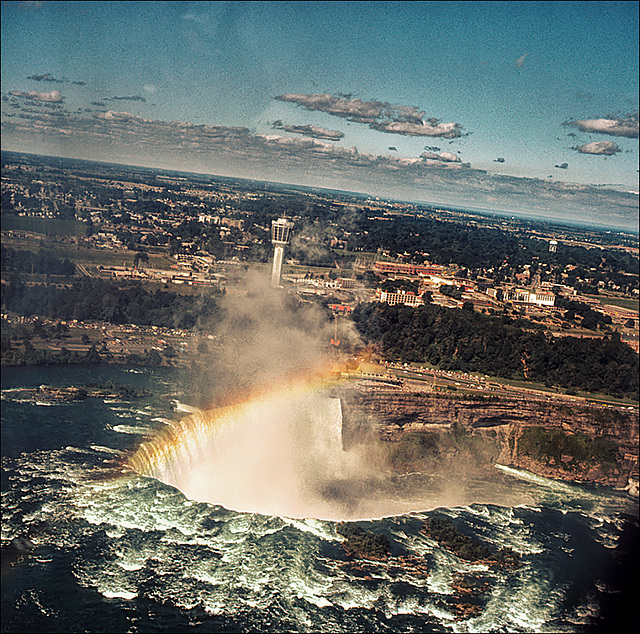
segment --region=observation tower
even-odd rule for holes
[[[283,217],[272,221],[271,230],[271,236],[274,247],[274,255],[271,282],[271,286],[276,288],[280,286],[280,281],[284,247],[289,243],[293,222]]]

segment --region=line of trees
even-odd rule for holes
[[[2,305],[4,311],[24,315],[36,315],[61,320],[102,321],[118,324],[150,325],[188,330],[201,327],[219,320],[220,308],[215,298],[209,294],[197,295],[184,295],[164,290],[149,291],[139,282],[120,283],[93,278],[77,279],[67,287],[61,288],[51,285],[26,285],[15,278],[8,284],[3,286]]]
[[[41,249],[37,252],[33,252],[28,250],[16,250],[2,246],[0,250],[0,256],[1,268],[3,272],[25,273],[46,274],[68,276],[73,276],[75,272],[75,265],[67,259],[61,260],[52,255],[45,250]]]
[[[543,332],[526,330],[512,323],[503,323],[503,319],[465,310],[448,309],[431,304],[416,308],[380,303],[369,303],[358,306],[353,312],[354,323],[366,342],[377,346],[386,357],[403,362],[429,363],[442,369],[469,372],[477,372],[509,379],[529,380],[570,389],[605,393],[620,397],[637,398],[639,385],[638,354],[621,341],[618,332],[602,339],[567,337],[555,338]]]

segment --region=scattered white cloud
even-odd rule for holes
[[[603,207],[607,208],[613,221],[625,226],[637,226],[637,196],[607,188],[487,173],[462,162],[458,155],[448,152],[425,152],[419,157],[408,158],[359,152],[355,147],[345,148],[325,140],[302,136],[287,136],[275,134],[256,134],[247,128],[207,125],[176,121],[148,120],[130,113],[110,110],[86,116],[69,112],[59,105],[55,110],[45,109],[47,102],[30,102],[30,107],[8,105],[16,110],[2,120],[3,147],[10,149],[14,143],[20,146],[55,148],[58,153],[114,162],[137,161],[154,166],[244,177],[371,192],[377,195],[420,199],[445,203],[465,199],[465,205],[517,211],[518,202],[524,211],[533,209],[538,214],[573,214],[575,218],[601,220]],[[620,150],[610,140],[582,147],[581,152],[607,154]]]
[[[461,137],[467,134],[459,123],[443,123],[433,118],[425,119],[425,113],[412,106],[395,105],[379,101],[366,101],[350,96],[339,96],[327,94],[286,94],[275,97],[277,100],[294,103],[312,111],[320,111],[355,122],[366,124],[371,128],[381,132],[411,136],[428,136],[452,139]]]
[[[314,138],[338,141],[344,137],[344,133],[340,131],[328,129],[313,125],[285,125],[279,119],[273,123],[273,128]]]
[[[603,134],[622,137],[634,138],[638,138],[639,134],[639,120],[638,113],[623,117],[614,117],[593,119],[579,120],[566,122],[566,125],[573,126],[584,132]]]
[[[581,153],[586,154],[601,155],[610,156],[622,151],[620,147],[615,142],[607,140],[589,143],[581,146],[576,146],[571,148]]]
[[[30,91],[26,92],[18,91],[11,91],[9,94],[13,96],[31,100],[55,103],[59,103],[63,102],[63,98],[58,90],[54,90],[47,92]]]

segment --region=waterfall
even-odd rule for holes
[[[189,498],[223,506],[233,510],[294,517],[342,518],[344,514],[344,483],[366,471],[366,466],[358,455],[343,451],[342,436],[342,409],[340,400],[313,391],[301,394],[274,394],[231,407],[195,413],[167,432],[142,445],[130,462],[135,471],[158,479],[181,490]],[[336,495],[336,482],[341,483],[341,493]]]

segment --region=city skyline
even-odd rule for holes
[[[638,227],[638,4],[629,2],[378,2],[179,2],[7,2],[2,10],[2,149],[363,192],[372,195],[561,220],[589,222],[636,231]],[[604,37],[602,27],[615,24],[615,35]]]

